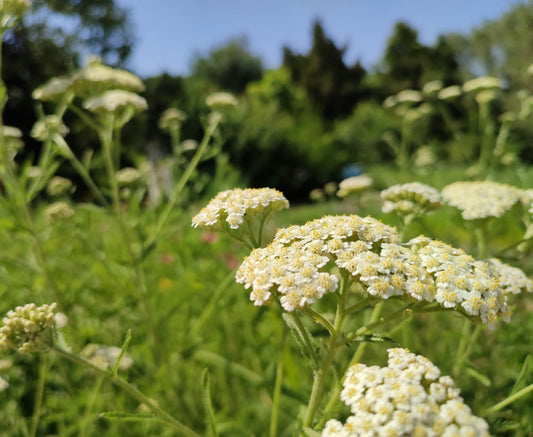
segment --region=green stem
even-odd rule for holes
[[[312,359],[314,364],[318,365],[319,361],[314,347],[306,329],[305,329],[297,311],[292,311],[294,312],[289,313],[292,317],[295,323],[301,338],[303,341]]]
[[[37,429],[41,414],[41,408],[43,397],[48,364],[48,356],[45,354],[41,354],[42,359],[39,368],[39,374],[37,387],[35,395],[34,411],[33,411],[30,431],[28,435],[30,437],[36,437]]]
[[[85,437],[89,427],[90,414],[95,403],[104,379],[104,377],[100,376],[97,381],[91,394],[85,409],[83,416],[80,421],[80,428],[79,437]]]
[[[360,362],[362,356],[366,350],[368,343],[360,342],[357,347],[355,352],[350,362],[348,367],[350,367],[356,363]],[[383,309],[384,305],[384,301],[380,301],[374,308],[370,319],[369,324],[375,323],[381,316]]]
[[[502,401],[491,407],[485,410],[482,414],[485,416],[492,414],[499,411],[501,409],[533,391],[533,384],[530,384]]]
[[[155,242],[167,220],[169,216],[176,204],[182,191],[201,159],[208,146],[210,139],[215,131],[218,124],[218,120],[217,122],[209,125],[202,140],[189,164],[176,185],[166,205],[158,219],[154,230],[150,236],[146,241],[144,247],[150,247]]]
[[[269,437],[275,437],[279,434],[277,432],[278,426],[278,421],[280,406],[281,395],[283,378],[283,360],[285,352],[286,338],[286,330],[284,325],[283,328],[282,336],[278,358],[275,382],[274,390],[272,399],[271,420],[270,419]]]
[[[56,345],[52,345],[52,350],[59,355],[75,363],[88,367],[101,376],[107,379],[127,393],[132,397],[150,409],[158,418],[162,422],[172,427],[183,435],[190,437],[199,437],[201,436],[177,420],[161,408],[134,386],[117,375],[113,375],[110,371],[100,367],[88,360]]]
[[[326,328],[331,335],[335,332],[335,328],[326,318],[316,311],[311,307],[308,306],[301,309],[302,313],[310,318],[315,322],[320,324]]]
[[[108,205],[108,202],[82,163],[78,159],[71,150],[69,145],[60,135],[56,134],[53,138],[53,140],[63,153],[73,167],[80,176],[90,190],[96,198],[100,204],[104,205]]]

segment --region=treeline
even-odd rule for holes
[[[188,115],[181,128],[181,138],[199,140],[202,134],[202,120],[208,114],[204,97],[217,90],[231,91],[240,99],[240,105],[223,124],[224,148],[216,168],[224,162],[224,174],[217,183],[274,186],[293,198],[302,198],[313,188],[343,177],[343,171],[350,162],[364,166],[396,159],[392,142],[405,140],[405,107],[392,110],[382,105],[386,99],[405,90],[422,90],[427,83],[438,83],[441,89],[461,84],[477,76],[495,76],[503,85],[487,107],[496,133],[502,126],[501,114],[520,112],[533,88],[533,76],[528,69],[533,61],[533,1],[514,6],[498,20],[487,22],[467,35],[451,34],[440,36],[433,45],[424,45],[418,39],[417,31],[406,23],[396,23],[381,60],[372,69],[357,62],[350,66],[345,60],[346,47],[337,46],[318,20],[313,24],[311,48],[308,53],[296,53],[289,47],[283,48],[283,64],[276,70],[265,70],[260,58],[249,52],[245,38],[235,39],[215,48],[205,57],[197,57],[192,64],[190,74],[185,77],[163,74],[145,79],[148,111],[129,124],[124,132],[127,149],[123,164],[138,165],[143,159],[158,159],[172,153],[170,139],[158,128],[158,120],[165,109],[174,106]],[[132,47],[127,11],[118,8],[112,0],[55,2],[51,0],[34,1],[34,17],[18,27],[4,44],[5,74],[10,100],[5,112],[6,124],[16,125],[27,132],[35,120],[35,106],[30,97],[32,90],[49,78],[79,67],[79,54],[88,48],[112,65],[123,66]],[[414,156],[421,148],[432,156],[431,163],[466,164],[481,146],[476,136],[479,132],[469,128],[480,124],[479,101],[466,97],[447,103],[447,125],[440,112],[422,99],[415,103],[423,117],[422,127],[409,131],[409,153]],[[506,156],[498,165],[512,165],[533,160],[533,131],[526,117],[516,117],[512,126],[508,125]],[[80,30],[75,37],[34,18],[46,16],[42,10],[75,16]],[[73,129],[71,141],[81,155],[93,138]],[[26,137],[26,159],[40,146]],[[205,175],[214,173],[214,164],[207,160],[201,166]],[[465,134],[457,137],[450,125],[463,130]]]

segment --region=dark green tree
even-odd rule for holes
[[[242,37],[233,39],[226,43],[213,49],[205,58],[197,54],[192,62],[191,76],[198,79],[202,79],[219,89],[233,92],[237,94],[243,92],[247,84],[256,80],[260,80],[263,74],[263,66],[260,58],[250,53],[248,49],[248,44],[245,37]]]
[[[283,66],[288,69],[294,82],[305,89],[311,101],[324,117],[329,120],[349,115],[357,103],[365,93],[362,81],[367,71],[358,62],[351,66],[346,65],[343,58],[347,47],[337,47],[333,41],[326,35],[320,21],[315,21],[312,34],[313,36],[312,47],[307,55],[293,53],[287,46],[283,50]]]

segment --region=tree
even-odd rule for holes
[[[288,69],[294,82],[299,85],[303,86],[312,102],[325,118],[330,120],[348,115],[365,93],[361,83],[367,71],[358,62],[352,66],[347,66],[343,59],[346,47],[338,48],[332,40],[326,36],[320,21],[315,21],[313,28],[313,40],[311,49],[307,55],[295,54],[285,46],[283,50],[283,66]]]
[[[4,119],[6,123],[21,128],[26,135],[36,121],[35,103],[31,97],[32,91],[53,77],[73,71],[79,66],[81,53],[93,52],[102,56],[108,63],[122,63],[130,53],[132,41],[128,16],[125,10],[115,5],[114,0],[34,0],[31,8],[18,26],[6,34],[3,44],[3,78],[8,91],[9,99],[5,108]],[[75,21],[76,30],[66,29],[50,23],[59,21],[50,19],[58,16],[68,16]],[[27,135],[24,139],[26,146],[20,157],[25,158],[40,145]],[[80,141],[87,140],[81,134]]]
[[[482,26],[472,31],[468,37],[468,50],[476,60],[474,73],[492,75],[497,76],[507,81],[513,91],[524,88],[533,91],[533,81],[527,70],[533,61],[533,32],[533,0],[528,2],[516,4],[499,19],[485,22]]]
[[[244,91],[247,84],[256,80],[260,80],[263,74],[263,68],[261,59],[249,52],[246,38],[242,37],[233,39],[221,46],[215,47],[205,58],[197,54],[193,60],[191,76],[204,80],[214,85],[219,89],[233,92],[238,94]]]

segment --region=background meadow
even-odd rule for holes
[[[421,234],[453,245],[480,259],[496,257],[533,275],[531,206],[518,202],[499,217],[470,223],[450,204],[407,224],[394,214],[383,212],[381,192],[392,185],[418,181],[440,190],[453,182],[490,180],[526,191],[533,188],[533,52],[533,3],[516,4],[500,18],[464,34],[444,35],[431,47],[418,42],[416,29],[402,22],[393,28],[380,64],[372,69],[343,61],[344,49],[336,45],[318,20],[313,25],[311,50],[301,54],[285,48],[281,67],[267,70],[242,40],[232,40],[195,61],[188,76],[162,75],[134,80],[122,69],[132,44],[127,32],[127,18],[113,1],[85,2],[75,11],[76,2],[34,1],[23,17],[3,25],[2,74],[5,84],[3,123],[21,131],[3,129],[0,204],[0,309],[3,314],[17,305],[55,303],[68,320],[62,331],[72,351],[101,366],[114,365],[123,347],[121,376],[187,427],[202,435],[241,436],[298,436],[314,375],[286,327],[279,304],[256,308],[242,285],[235,282],[235,270],[250,251],[226,235],[191,227],[191,220],[217,192],[238,187],[272,187],[282,191],[292,206],[275,214],[265,227],[264,242],[270,241],[277,229],[329,215],[354,214],[373,217],[402,230],[406,240]],[[456,313],[418,314],[379,327],[380,342],[361,343],[360,362],[384,365],[388,346],[401,346],[423,355],[454,378],[467,404],[489,423],[492,436],[528,436],[533,434],[531,392],[496,410],[489,409],[532,384],[533,300],[529,292],[511,296],[512,322],[477,329]],[[148,414],[149,408],[103,376],[53,353],[19,354],[9,350],[0,356],[0,376],[9,384],[0,395],[0,436],[180,435]],[[96,95],[116,88],[141,95],[147,107],[135,101],[102,110],[87,102]],[[364,172],[373,182],[364,192],[339,198],[338,182]],[[328,418],[348,416],[340,400],[322,403],[315,427],[319,432]],[[51,17],[63,14],[77,17],[81,31],[74,35],[53,27]],[[355,314],[348,324],[354,328],[369,322],[373,311],[369,308]],[[339,370],[349,362],[356,346],[346,345],[335,360]],[[49,81],[56,76],[73,81],[56,96]],[[214,103],[205,99],[220,91],[231,92],[236,100]],[[315,304],[326,315],[336,310],[331,296]],[[306,320],[306,327],[320,342],[328,331]],[[111,66],[100,79],[89,75],[90,67]],[[334,393],[338,375],[327,378],[326,395]],[[81,55],[90,50],[102,57],[83,64]],[[390,302],[386,315],[399,308],[398,302]],[[10,2],[2,2],[0,11],[9,12]],[[476,231],[484,227],[484,246]]]

